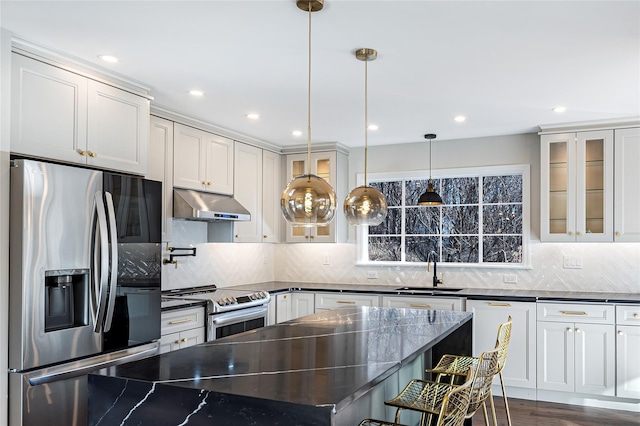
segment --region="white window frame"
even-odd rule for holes
[[[530,164],[518,164],[514,165],[488,166],[465,168],[443,169],[431,170],[432,179],[495,176],[522,174],[522,263],[495,263],[491,262],[481,263],[438,263],[438,268],[496,268],[519,269],[531,269],[530,227]],[[426,266],[427,262],[387,261],[368,261],[368,226],[356,226],[356,238],[357,252],[356,265],[373,266],[386,266],[403,267]],[[368,184],[373,182],[397,180],[425,180],[429,178],[429,170],[417,170],[419,171],[399,172],[367,173]],[[360,173],[356,175],[357,187],[364,184],[364,175]],[[482,224],[482,211],[478,219]],[[402,235],[406,237],[403,224]]]

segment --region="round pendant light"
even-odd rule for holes
[[[435,190],[433,185],[433,181],[431,177],[431,141],[436,138],[436,134],[427,134],[423,136],[429,141],[429,173],[428,186],[426,191],[420,196],[418,201],[418,205],[430,206],[443,204],[443,201],[439,194]]]
[[[297,8],[308,12],[308,77],[307,110],[308,114],[307,139],[307,174],[297,176],[286,186],[281,195],[281,209],[284,217],[292,226],[313,227],[329,225],[335,215],[336,199],[335,192],[329,183],[322,178],[311,173],[311,14],[322,9],[324,4],[324,0],[296,0]]]
[[[364,115],[364,139],[365,143],[364,158],[364,185],[353,189],[347,196],[344,202],[343,207],[344,213],[349,223],[355,225],[361,225],[376,226],[383,222],[387,215],[387,202],[385,197],[378,189],[367,186],[368,146],[368,62],[377,58],[377,51],[373,49],[364,48],[356,50],[355,55],[358,60],[364,61],[365,65],[365,73],[364,98],[365,102]]]

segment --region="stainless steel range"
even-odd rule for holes
[[[206,301],[207,307],[207,321],[206,340],[209,341],[266,326],[268,321],[268,304],[270,300],[269,292],[262,291],[255,291],[231,290],[212,286],[198,287],[167,291],[162,294],[164,300]]]

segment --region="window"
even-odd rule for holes
[[[529,214],[529,165],[522,165],[439,171],[434,179],[434,186],[443,199],[443,206],[418,206],[417,200],[426,189],[428,176],[423,175],[371,174],[369,185],[377,188],[387,197],[388,213],[386,220],[378,226],[366,228],[359,233],[360,263],[373,263],[408,264],[426,262],[430,253],[435,252],[435,261],[458,265],[496,265],[524,266],[528,255]]]

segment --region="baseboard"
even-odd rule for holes
[[[568,404],[619,410],[635,412],[640,412],[640,401],[636,399],[629,399],[625,398],[601,396],[542,390],[537,390],[537,400],[542,401]],[[507,396],[510,397],[512,396],[507,388]]]

